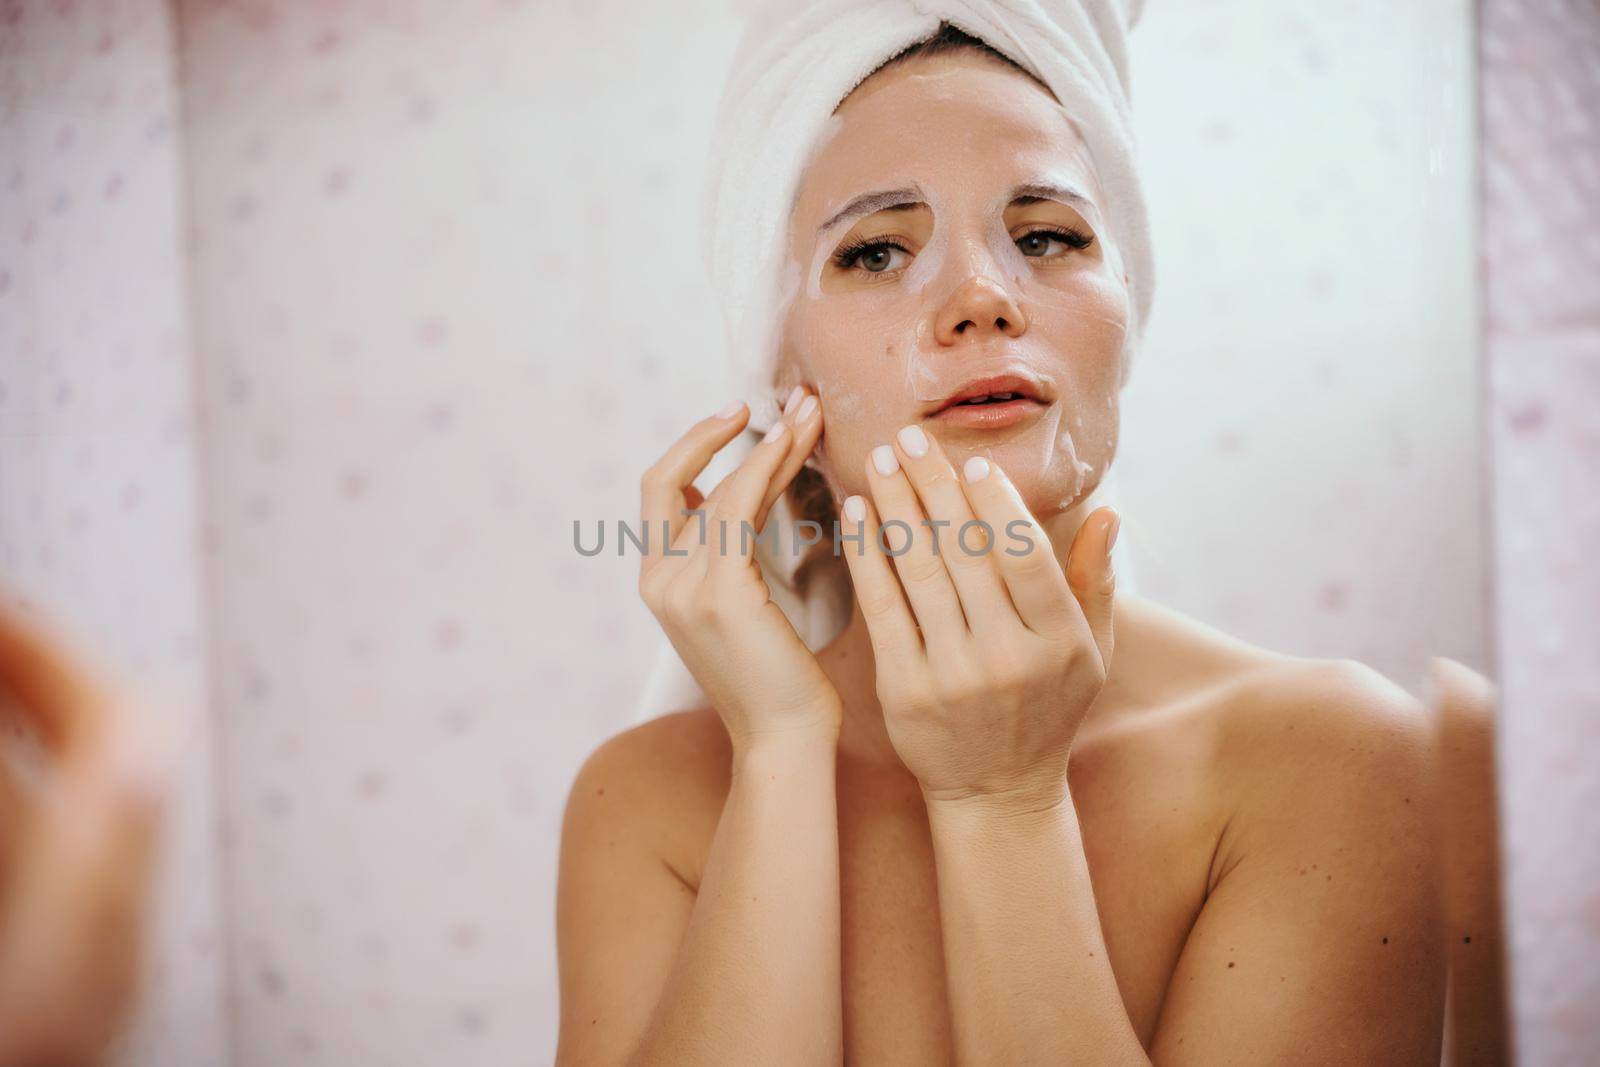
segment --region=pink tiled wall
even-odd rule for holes
[[[0,3],[0,585],[43,609],[91,652],[164,698],[154,702],[184,722],[182,761],[161,868],[153,956],[144,1002],[119,1063],[193,1067],[221,1063],[226,1051],[222,990],[226,936],[219,891],[208,664],[195,463],[198,441],[185,277],[181,112],[173,13],[161,3],[25,3]]]
[[[1600,1056],[1600,627],[1600,123],[1600,8],[1590,0],[1483,0],[1480,27],[1483,174],[1482,255],[1491,478],[1497,680],[1502,692],[1499,745],[1513,1013],[1520,1063],[1590,1065]]]

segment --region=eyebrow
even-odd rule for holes
[[[1011,204],[1038,202],[1044,200],[1056,200],[1078,208],[1093,208],[1094,204],[1087,195],[1072,186],[1055,182],[1028,182],[1015,187],[1011,193]]]
[[[912,188],[871,192],[855,197],[839,211],[819,226],[817,233],[818,237],[842,221],[851,220],[873,214],[883,210],[904,209],[922,205],[924,201],[920,189]]]
[[[920,189],[912,187],[865,193],[851,200],[840,210],[820,225],[817,231],[819,237],[841,222],[855,219],[886,210],[905,209],[925,205]],[[1030,204],[1048,200],[1054,200],[1079,208],[1093,208],[1093,202],[1075,187],[1056,182],[1032,181],[1020,184],[1012,189],[1008,198],[1010,204]]]

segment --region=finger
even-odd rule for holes
[[[660,608],[665,591],[683,571],[693,567],[696,554],[703,545],[706,532],[706,512],[709,505],[691,485],[685,492],[675,520],[656,519],[652,524],[657,532],[653,535],[648,524],[645,531],[645,551],[649,557],[641,563],[638,583],[641,596],[653,611]],[[673,533],[670,543],[665,543],[664,533]],[[663,542],[655,542],[656,536],[663,536]],[[673,521],[678,525],[675,531],[670,528]]]
[[[150,729],[148,724],[129,723],[92,759],[62,781],[64,817],[76,820],[81,850],[73,857],[79,865],[71,878],[84,891],[83,904],[102,920],[92,926],[99,931],[119,930],[136,941],[140,914],[152,870],[155,847],[166,810],[171,776],[167,753],[160,752],[142,732]]]
[[[1100,652],[1103,664],[1109,668],[1113,644],[1112,622],[1115,591],[1115,576],[1110,557],[1111,549],[1120,528],[1120,516],[1112,507],[1100,507],[1080,525],[1070,548],[1066,572],[1069,587],[1076,598]]]
[[[59,752],[73,747],[104,724],[105,689],[84,663],[67,650],[62,636],[43,620],[26,618],[10,596],[0,593],[0,692],[13,697],[20,712],[38,727],[45,742]]]
[[[856,597],[870,634],[879,671],[912,664],[923,656],[921,636],[892,565],[880,546],[878,515],[871,505],[863,496],[851,496],[844,503],[841,516],[845,537],[841,537],[840,551],[845,555]]]
[[[672,546],[671,555],[677,557],[669,563],[663,563],[660,570],[682,575],[684,581],[695,582],[706,575],[709,559],[729,550],[730,543],[737,549],[737,540],[740,533],[738,525],[719,520],[716,515],[736,471],[726,476],[691,516]]]
[[[958,478],[939,442],[917,425],[907,425],[895,436],[895,451],[929,521],[934,524],[930,532],[958,594],[966,618],[974,633],[998,635],[1021,622],[992,558],[993,531],[985,536],[983,525],[977,522]]]
[[[798,385],[791,394],[781,417],[789,425],[792,432],[789,451],[772,478],[754,521],[755,530],[762,530],[772,506],[793,481],[814,449],[821,435],[823,421],[819,398]]]
[[[787,488],[804,465],[822,434],[820,402],[800,386],[796,386],[778,421],[785,423],[793,431],[788,452],[774,473],[752,525],[758,531],[763,528],[772,506]],[[712,503],[723,495],[737,473],[736,469],[724,476],[705,499],[705,507],[709,509]]]
[[[991,555],[1021,619],[1028,628],[1042,635],[1059,636],[1070,634],[1082,625],[1083,621],[1046,533],[1032,516],[1015,487],[998,464],[982,456],[972,456],[964,463],[962,476],[966,494],[976,516],[994,528],[998,542]]]
[[[67,985],[77,1024],[103,1034],[113,1028],[132,999],[143,946],[154,855],[162,805],[144,790],[131,791],[122,783],[98,770],[68,776],[55,785],[61,792],[36,827],[27,859],[30,869],[12,910],[24,912],[38,936],[21,948]]]
[[[0,760],[0,887],[8,884],[14,860],[12,844],[17,838],[18,828],[22,826],[28,814],[26,797],[13,780],[4,760]],[[5,893],[0,889],[0,899]]]
[[[724,511],[724,501],[751,461],[760,459],[752,448],[735,468],[724,475],[706,496],[693,517],[693,523],[685,527],[674,547],[684,546],[691,553],[709,544],[719,551],[726,551],[728,544],[736,544],[742,532],[737,520]],[[759,532],[765,521],[764,517],[759,517],[744,534],[747,539]],[[778,428],[776,422],[767,433],[771,433]],[[780,460],[780,466],[788,461],[786,456]],[[786,430],[784,440],[792,440]]]
[[[681,526],[677,530],[670,546],[670,551],[663,553],[668,558],[687,558],[705,544],[708,538],[709,516],[715,509],[718,495],[715,490],[698,503],[690,504],[686,498]],[[664,560],[662,567],[669,566]]]
[[[753,522],[776,471],[790,451],[794,435],[788,423],[780,419],[771,428],[717,493],[718,498],[707,519],[713,524],[709,535],[717,541],[717,550],[709,561],[712,567],[744,566],[754,557],[755,535],[760,532]]]
[[[652,517],[646,514],[643,519],[643,546],[638,585],[641,596],[654,611],[659,609],[664,592],[686,568],[691,568],[698,549],[703,546],[706,526],[705,515],[710,505],[708,499],[692,483],[682,489],[677,506],[670,508],[669,515]],[[689,477],[695,477],[699,472],[690,472]]]
[[[766,446],[770,440],[782,459],[784,441],[793,435],[776,425],[779,434],[765,439],[747,453],[735,468],[720,480],[680,532],[670,553],[678,557],[658,567],[655,575],[683,595],[700,588],[707,580],[715,561],[727,558],[745,561],[742,570],[750,570],[747,557],[754,544],[755,527],[729,510],[728,494],[744,480],[768,476],[761,473],[750,475],[752,465],[766,471],[771,462]],[[734,577],[740,568],[718,569],[719,576]],[[668,600],[675,594],[664,592]]]
[[[0,982],[0,1003],[20,1007],[38,1039],[86,1036],[101,1039],[131,1000],[142,945],[156,840],[171,776],[160,741],[164,734],[123,696],[108,719],[108,729],[78,752],[45,787],[51,795],[39,805],[16,841],[17,863],[7,898]],[[86,1056],[48,1062],[90,1062]],[[21,976],[26,986],[10,985]]]
[[[874,449],[865,463],[870,494],[879,516],[887,548],[930,655],[953,654],[961,648],[969,632],[958,595],[941,557],[935,553],[931,528],[923,524],[924,513],[894,451],[887,444]]]
[[[748,420],[748,407],[739,402],[696,423],[645,472],[641,479],[641,515],[649,545],[657,546],[642,553],[641,568],[647,570],[664,557],[664,547],[673,543],[689,518],[682,514],[686,500],[686,492],[714,455],[738,435]]]
[[[705,548],[712,554],[727,552],[731,544],[737,554],[740,536],[748,540],[753,539],[760,529],[760,524],[751,523],[748,530],[744,529],[736,518],[730,517],[723,511],[725,498],[753,453],[753,450],[738,467],[724,475],[691,516],[692,521],[681,531],[673,547],[675,552],[681,549],[681,554],[693,558]],[[690,567],[704,573],[704,566],[691,563]]]

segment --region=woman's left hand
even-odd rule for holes
[[[855,496],[846,502],[842,526],[852,540],[841,543],[875,651],[878,694],[890,739],[930,804],[980,799],[1027,812],[1052,807],[1065,800],[1067,759],[1079,726],[1107,678],[1113,647],[1112,614],[1114,579],[1108,555],[1119,518],[1112,508],[1099,508],[1084,521],[1074,539],[1064,572],[1047,537],[1004,472],[984,457],[971,457],[958,477],[937,441],[913,425],[867,458],[871,502]]]

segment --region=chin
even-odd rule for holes
[[[1100,481],[1099,468],[1084,474],[1081,483],[1076,473],[1060,457],[1048,470],[1036,465],[1007,466],[999,449],[995,449],[995,458],[1006,470],[1028,509],[1037,519],[1043,522],[1076,506],[1093,493]]]

